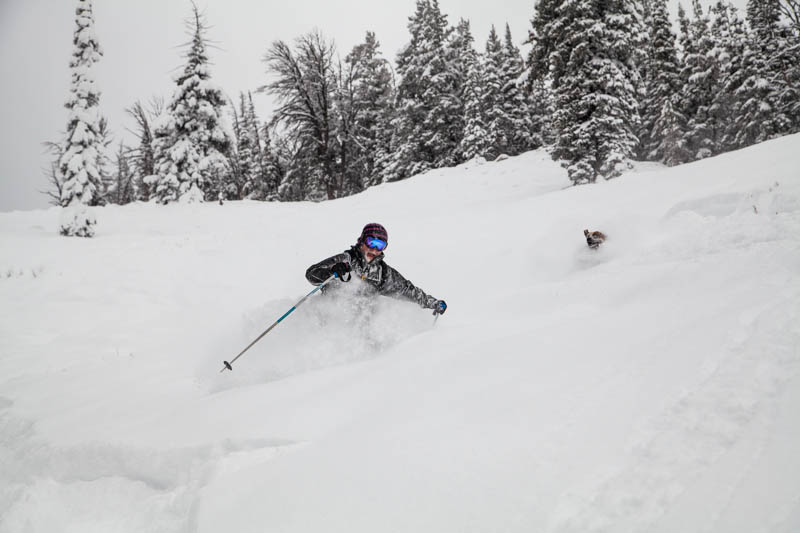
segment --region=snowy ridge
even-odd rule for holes
[[[134,205],[99,209],[94,239],[58,237],[58,209],[0,215],[0,532],[107,531],[195,532],[302,531],[795,532],[800,525],[800,278],[800,136],[796,135],[676,168],[643,163],[621,179],[570,189],[564,172],[542,152],[436,171],[323,204]],[[310,289],[302,276],[307,266],[352,244],[364,222],[383,222],[391,235],[386,261],[450,308],[438,321],[412,304],[381,298],[367,306],[346,290],[341,299],[312,298],[238,361],[233,372],[219,373],[222,361],[233,356]],[[582,229],[602,230],[609,238],[597,251],[586,248]]]

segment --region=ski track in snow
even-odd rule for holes
[[[12,403],[0,397],[0,467],[4,482],[0,491],[0,533],[16,533],[26,531],[61,531],[67,523],[72,531],[192,532],[196,530],[196,507],[202,488],[217,475],[232,472],[270,459],[303,443],[260,439],[226,440],[210,445],[170,449],[142,448],[106,443],[86,444],[67,447],[51,446],[37,435],[33,423],[11,416],[8,410]]]
[[[794,290],[784,302],[741,319],[742,327],[737,336],[739,340],[729,347],[726,355],[700,385],[682,395],[633,440],[623,464],[608,472],[598,474],[595,480],[562,496],[549,527],[550,531],[561,533],[596,532],[635,532],[654,531],[658,522],[684,493],[687,481],[699,478],[724,455],[732,450],[760,413],[774,413],[774,403],[800,369],[800,327],[800,322],[795,303],[800,300],[800,291]],[[725,488],[729,501],[748,471],[763,453],[770,432],[764,430],[756,439],[757,445],[741,468],[738,482]],[[715,518],[711,516],[702,531],[717,531],[714,526]],[[782,531],[783,522],[777,519],[768,531]]]

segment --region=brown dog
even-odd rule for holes
[[[606,235],[599,231],[594,231],[590,232],[588,229],[584,229],[584,234],[588,246],[592,249],[596,249],[606,240]]]

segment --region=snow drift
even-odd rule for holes
[[[795,135],[673,169],[646,163],[619,179],[570,189],[564,172],[541,151],[497,162],[435,171],[324,204],[133,205],[98,209],[94,239],[58,237],[59,209],[0,214],[0,532],[104,531],[171,532],[317,531],[790,532],[800,529],[800,319],[800,136]],[[431,315],[411,304],[380,298],[368,312],[358,300],[313,298],[238,361],[233,372],[219,373],[223,360],[233,356],[310,289],[303,276],[306,267],[353,244],[364,224],[375,220],[389,228],[388,262],[425,291],[448,301],[448,312],[434,325]],[[602,230],[609,238],[597,251],[586,248],[582,230]]]

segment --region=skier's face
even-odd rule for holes
[[[376,249],[368,247],[366,244],[361,244],[361,250],[368,263],[370,263],[376,258],[382,254],[382,252]]]

